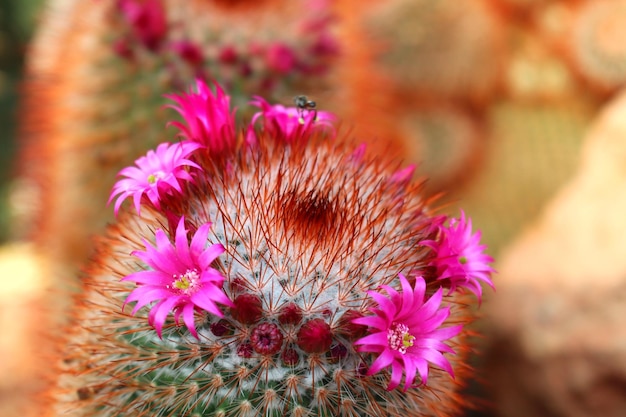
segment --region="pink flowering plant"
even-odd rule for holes
[[[443,342],[457,335],[462,329],[461,325],[441,327],[450,314],[449,307],[440,308],[442,300],[442,288],[438,289],[430,298],[426,299],[426,283],[422,277],[416,277],[414,288],[401,273],[399,277],[401,292],[388,285],[380,286],[390,296],[386,297],[377,291],[368,291],[369,295],[378,306],[371,309],[374,315],[353,319],[354,323],[370,326],[371,330],[370,334],[354,342],[360,352],[368,352],[378,355],[367,371],[368,375],[376,374],[385,368],[390,367],[392,371],[388,389],[392,390],[398,386],[404,372],[405,376],[404,391],[413,386],[415,379],[418,375],[422,385],[427,385],[429,362],[453,375],[452,367],[442,353],[454,353],[453,349]]]
[[[132,197],[136,211],[140,213],[142,199],[145,195],[153,206],[159,207],[164,194],[182,193],[181,182],[193,182],[193,176],[189,169],[200,169],[202,168],[188,157],[201,146],[188,140],[174,144],[166,143],[159,144],[156,150],[149,150],[146,155],[139,158],[135,161],[136,166],[128,167],[121,170],[118,175],[126,177],[116,182],[109,199],[109,204],[117,197],[114,207],[116,216],[121,205],[126,198]]]
[[[117,198],[115,212],[127,210],[118,220],[112,264],[90,279],[98,292],[119,301],[113,313],[108,302],[100,306],[120,328],[114,351],[86,371],[107,387],[113,379],[116,389],[102,388],[95,396],[121,414],[130,410],[158,410],[159,415],[269,415],[406,416],[423,409],[426,415],[454,416],[465,402],[458,389],[469,376],[467,360],[471,351],[467,326],[472,320],[474,298],[468,291],[482,299],[481,284],[493,286],[491,261],[464,211],[458,219],[433,214],[420,192],[421,183],[412,181],[415,165],[399,169],[367,153],[367,148],[337,134],[331,113],[273,105],[258,96],[251,104],[262,109],[248,124],[237,127],[228,95],[217,85],[214,91],[199,79],[192,92],[169,95],[183,121],[173,122],[184,142],[164,145],[120,173],[124,176],[113,188],[110,200]],[[134,211],[121,205],[127,197],[133,197]],[[104,416],[95,399],[89,412]],[[117,283],[110,283],[110,270],[118,275]]]
[[[263,98],[257,96],[249,103],[261,109],[261,111],[254,114],[251,122],[252,126],[258,119],[262,120],[263,128],[270,136],[278,137],[287,142],[293,142],[303,137],[309,137],[312,131],[326,130],[333,134],[334,130],[333,123],[336,117],[331,113],[326,111],[308,110],[303,110],[296,107],[287,107],[280,104],[271,105]]]
[[[230,97],[226,95],[220,86],[216,84],[214,93],[204,80],[197,79],[195,89],[183,94],[165,95],[177,104],[168,106],[178,112],[183,117],[183,122],[173,121],[169,124],[178,128],[182,137],[205,146],[210,154],[217,154],[234,150],[236,142],[235,119],[235,110],[231,110]]]
[[[248,96],[252,92],[270,94],[305,83],[308,77],[313,76],[320,80],[327,76],[340,54],[339,42],[334,29],[337,20],[331,3],[321,3],[317,0],[298,0],[298,6],[277,16],[264,16],[263,9],[274,6],[260,5],[260,9],[247,13],[241,2],[233,1],[210,2],[190,1],[179,5],[169,4],[164,0],[113,0],[115,6],[113,14],[121,33],[113,42],[113,50],[125,61],[131,62],[133,66],[147,64],[152,72],[155,63],[159,63],[164,79],[171,80],[172,87],[187,83],[191,77],[209,77],[229,86],[229,90],[237,96]],[[184,31],[189,22],[181,21],[181,16],[189,15],[193,22],[200,23],[199,30]],[[281,19],[291,20],[291,24],[275,31],[275,23]],[[232,36],[222,36],[226,27]],[[249,31],[247,26],[254,26],[257,30]],[[248,25],[245,20],[255,20]]]
[[[129,23],[132,38],[149,50],[156,51],[161,45],[168,31],[164,5],[161,0],[118,0],[117,7],[125,19]]]
[[[131,253],[151,268],[131,274],[123,278],[124,281],[131,281],[140,285],[129,294],[125,303],[136,302],[132,312],[133,315],[141,308],[156,301],[151,308],[148,321],[153,326],[160,338],[163,325],[169,312],[173,310],[176,323],[181,315],[185,324],[193,336],[198,337],[194,320],[194,311],[197,309],[206,311],[219,317],[223,315],[217,304],[232,306],[232,301],[221,291],[225,277],[217,270],[211,267],[212,262],[225,251],[221,244],[206,245],[210,223],[203,224],[195,233],[189,243],[184,220],[182,216],[175,231],[175,240],[173,245],[163,230],[156,230],[156,248],[146,241],[146,251],[135,251]]]
[[[475,294],[480,301],[482,297],[482,282],[494,288],[490,275],[495,271],[490,265],[494,259],[485,253],[486,246],[480,242],[481,236],[480,231],[473,233],[471,219],[467,219],[463,210],[459,219],[451,218],[448,225],[440,224],[438,239],[421,242],[435,250],[436,256],[431,263],[437,270],[438,280],[445,282],[452,292],[459,288],[464,288]]]

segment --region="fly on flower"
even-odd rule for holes
[[[317,121],[316,101],[310,100],[307,96],[303,95],[296,95],[293,100],[298,112],[299,117],[298,120],[300,124],[305,124],[305,116],[308,116],[309,112],[313,110],[313,121]]]
[[[280,104],[271,105],[263,97],[255,96],[250,103],[262,110],[254,114],[250,123],[254,125],[259,118],[263,121],[262,125],[263,129],[268,135],[284,139],[287,143],[295,141],[299,139],[310,137],[314,131],[323,130],[332,137],[337,136],[332,123],[336,118],[332,113],[325,111],[317,111],[313,104],[316,104],[304,96],[297,96],[302,97],[299,101],[300,106],[286,107]],[[253,143],[257,140],[255,132],[251,132],[251,138],[248,142]]]

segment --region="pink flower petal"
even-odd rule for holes
[[[403,366],[405,373],[405,380],[404,391],[406,391],[414,382],[418,369],[412,357],[408,355],[402,355],[403,362]]]
[[[354,342],[354,345],[379,345],[383,346],[387,344],[387,331],[385,328],[385,331],[371,334],[360,339]]]
[[[151,270],[147,271],[141,271],[133,273],[123,278],[122,277],[122,281],[132,281],[138,284],[154,285],[158,285],[163,286],[168,285],[172,280],[171,276],[162,273],[162,272]]]
[[[149,317],[149,322],[155,329],[159,337],[162,338],[162,328],[165,322],[167,316],[171,311],[175,305],[177,305],[179,301],[179,297],[172,297],[168,298],[165,298],[156,305],[153,308],[150,312]]]
[[[186,158],[201,146],[188,141],[174,144],[164,143],[160,144],[156,150],[150,150],[145,156],[138,158],[135,162],[136,166],[123,168],[117,175],[125,177],[117,181],[109,197],[109,203],[117,197],[114,209],[116,216],[123,201],[128,197],[132,197],[135,208],[139,215],[142,198],[144,194],[155,208],[160,209],[162,193],[182,193],[181,181],[188,182],[194,181],[186,170],[191,169],[200,169],[200,166]]]
[[[204,269],[208,269],[215,259],[225,251],[224,247],[220,244],[215,244],[203,252],[201,254],[198,258],[198,262]]]
[[[177,324],[181,313],[185,324],[193,336],[198,337],[194,321],[194,311],[196,307],[222,317],[222,313],[215,303],[232,306],[232,301],[228,298],[221,287],[225,278],[219,271],[203,264],[202,259],[212,261],[225,250],[221,244],[205,247],[210,224],[201,225],[191,239],[193,250],[190,251],[184,217],[178,219],[173,245],[165,232],[159,229],[155,232],[156,248],[145,240],[146,251],[135,251],[131,254],[137,257],[151,269],[135,272],[121,279],[134,282],[139,286],[129,294],[124,304],[136,301],[133,315],[145,305],[157,301],[150,311],[148,320],[155,328],[160,337],[163,324],[168,314],[173,311]]]
[[[403,366],[398,362],[394,362],[390,364],[392,368],[392,373],[389,385],[387,388],[388,390],[392,390],[396,388],[400,383],[402,378],[403,370]]]
[[[395,357],[389,349],[385,349],[376,359],[371,365],[368,370],[367,374],[372,375],[381,371],[381,370],[394,363]]]
[[[154,301],[158,300],[165,297],[170,294],[163,294],[165,290],[158,288],[144,287],[140,287],[133,291],[128,297],[125,301],[125,304],[135,301],[137,301],[131,313],[133,315],[137,313],[141,308],[149,304]]]
[[[217,155],[227,152],[232,152],[236,147],[235,111],[230,111],[230,98],[216,82],[214,94],[203,80],[197,79],[195,89],[183,94],[171,94],[165,96],[177,104],[165,106],[175,110],[183,117],[184,123],[173,121],[168,124],[179,129],[181,135],[189,140],[200,144],[206,148],[210,154]]]
[[[252,125],[258,120],[263,120],[262,126],[263,130],[271,137],[285,143],[289,143],[308,140],[314,132],[323,131],[327,133],[331,138],[336,136],[336,132],[332,124],[336,117],[329,112],[313,110],[301,110],[295,107],[286,107],[279,104],[275,105],[271,105],[264,99],[258,96],[254,96],[250,104],[260,108],[261,112],[255,114],[252,118]]]
[[[439,225],[439,234],[437,239],[421,242],[425,246],[431,247],[437,253],[431,264],[437,269],[438,279],[449,283],[450,291],[454,291],[458,288],[464,288],[475,294],[480,302],[482,295],[481,281],[494,288],[490,276],[494,269],[489,265],[494,260],[484,253],[486,246],[480,244],[481,232],[472,233],[472,219],[466,219],[465,213],[461,211],[460,219],[450,219],[447,226],[443,224]]]
[[[212,297],[204,291],[199,291],[191,295],[191,299],[195,305],[219,317],[223,317],[223,313],[217,306],[217,305]]]
[[[373,375],[391,366],[391,377],[388,389],[392,390],[398,386],[404,372],[405,376],[404,390],[409,389],[413,384],[418,372],[424,384],[428,377],[428,362],[432,363],[452,374],[452,368],[441,352],[454,353],[453,349],[442,342],[454,336],[461,330],[461,326],[440,327],[450,315],[449,307],[441,307],[442,297],[441,288],[427,300],[423,299],[426,286],[423,277],[417,277],[413,288],[403,275],[399,273],[400,292],[389,286],[384,285],[380,287],[388,296],[372,291],[367,291],[372,300],[378,304],[378,308],[371,309],[374,315],[353,319],[354,324],[369,325],[369,334],[353,342],[359,352],[368,352],[377,356],[369,367],[368,375]]]
[[[190,248],[190,252],[196,256],[204,251],[206,246],[211,223],[206,223],[199,227],[193,237],[191,243]],[[223,250],[216,255],[215,254],[215,258],[225,251],[221,244],[211,246],[211,254],[212,252],[219,249],[212,249],[215,247],[219,247]]]
[[[185,324],[189,330],[192,335],[198,339],[199,339],[195,326],[195,322],[194,315],[195,308],[194,304],[186,304],[182,310],[183,320]]]

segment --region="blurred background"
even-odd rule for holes
[[[14,178],[15,170],[14,159],[15,155],[19,85],[23,73],[24,57],[30,39],[35,28],[38,12],[41,8],[42,0],[0,0],[0,127],[0,199],[0,241],[4,243],[9,237],[8,221],[9,217],[7,200],[8,196],[9,179]]]
[[[188,7],[170,8],[172,21],[186,22],[187,32],[174,25],[170,35],[180,46],[164,55],[155,54],[157,38],[137,36],[140,47],[125,38],[118,22],[89,1],[51,0],[44,10],[42,0],[0,0],[0,244],[0,324],[3,328],[0,345],[0,411],[0,416],[22,415],[15,404],[37,389],[37,325],[44,313],[33,307],[48,302],[45,293],[77,272],[88,253],[87,237],[110,219],[110,213],[95,209],[113,182],[87,169],[94,165],[112,174],[161,138],[146,126],[162,103],[161,93],[181,86],[199,70],[194,49],[183,42],[213,36],[218,47],[204,52],[206,68],[230,86],[236,99],[261,91],[275,101],[287,104],[296,93],[312,94],[320,105],[339,114],[361,138],[371,137],[371,148],[402,156],[406,162],[419,162],[418,173],[429,177],[428,193],[446,192],[439,200],[447,211],[456,215],[460,206],[471,216],[497,262],[496,293],[488,293],[482,312],[476,382],[469,389],[483,410],[468,410],[467,416],[626,416],[626,337],[623,319],[626,307],[626,200],[626,107],[620,94],[626,79],[626,0],[367,0],[307,1],[320,18],[304,22],[304,7],[276,9],[280,1],[258,1],[259,6],[229,8],[224,1],[205,1],[215,19],[208,24]],[[253,35],[267,44],[261,55],[242,41]],[[141,144],[128,144],[128,132],[139,132],[147,139]],[[94,192],[93,202],[83,203],[85,191]],[[289,21],[277,33],[267,29]],[[18,105],[23,123],[18,134]],[[62,118],[74,123],[70,132]]]
[[[37,17],[43,1],[37,0],[0,0],[0,7],[0,246],[0,265],[0,326],[8,331],[0,339],[0,372],[2,376],[0,383],[0,415],[13,416],[18,414],[17,405],[27,401],[35,367],[29,365],[31,351],[28,347],[33,343],[32,332],[24,329],[22,321],[24,310],[34,300],[30,294],[38,294],[42,288],[31,279],[34,273],[32,263],[28,256],[24,257],[22,247],[16,252],[14,246],[4,246],[12,239],[10,223],[9,196],[16,174],[16,159],[19,92],[22,78],[26,50],[36,26]],[[20,358],[15,353],[24,350],[26,355]],[[17,260],[17,264],[8,264],[7,259]],[[11,301],[22,296],[24,301]],[[21,271],[25,274],[21,276],[13,276]]]

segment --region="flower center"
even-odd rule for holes
[[[459,263],[462,265],[466,264],[468,260],[467,257],[463,256],[460,256],[459,259]]]
[[[262,354],[271,355],[278,352],[282,345],[284,337],[276,325],[272,323],[263,323],[254,328],[250,337],[250,341],[253,349],[258,353]]]
[[[391,349],[399,351],[401,354],[405,354],[408,348],[413,346],[415,337],[409,333],[409,327],[403,324],[393,323],[391,328],[389,329],[387,338],[389,345]]]
[[[168,288],[173,288],[187,295],[195,291],[199,284],[199,276],[196,270],[187,270],[185,274],[179,275],[173,275],[174,280],[170,287],[168,284]]]
[[[157,171],[153,173],[148,175],[147,180],[149,184],[154,184],[159,180],[163,178],[164,178],[165,174],[163,171]]]

